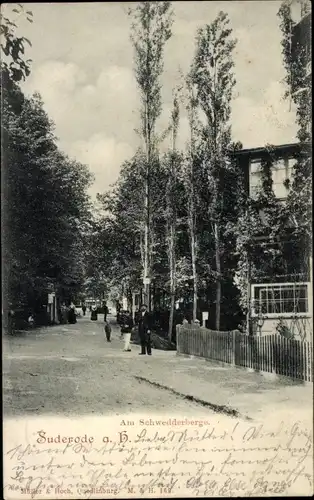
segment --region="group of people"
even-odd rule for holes
[[[141,349],[140,355],[152,355],[151,338],[152,320],[151,315],[148,311],[147,305],[143,304],[135,315],[135,321],[133,320],[132,315],[129,311],[123,311],[119,312],[119,320],[121,335],[124,341],[124,346],[123,351],[128,352],[132,351],[130,345],[132,332],[136,326],[138,329],[138,334],[140,339]],[[61,307],[61,316],[64,322],[72,324],[76,323],[77,312],[73,302],[67,307],[64,303]],[[107,305],[103,304],[104,324],[104,330],[107,342],[111,342],[111,327],[107,319],[109,311]],[[90,317],[91,321],[98,321],[98,309],[96,304],[90,306]],[[87,308],[83,303],[82,308],[83,315],[85,316]]]
[[[98,317],[98,308],[96,304],[94,304],[90,306],[91,318],[92,321],[97,321]],[[107,315],[109,314],[109,310],[106,304],[106,302],[103,306],[104,321],[106,322],[107,320]],[[83,314],[85,315],[84,311]],[[86,309],[85,310],[86,312]]]
[[[72,301],[71,303],[68,307],[64,302],[61,306],[60,309],[60,323],[64,324],[66,323],[75,324],[77,320],[76,317],[77,315],[75,306]]]
[[[8,333],[12,333],[15,329],[16,325],[16,314],[14,309],[13,306],[10,306],[8,311],[7,320],[7,329]],[[28,328],[32,328],[35,326],[35,322],[34,313],[30,311],[29,310],[27,317],[27,326]],[[4,312],[2,309],[2,319],[4,316]],[[25,326],[25,321],[24,324]]]
[[[141,349],[140,355],[152,355],[151,337],[152,321],[150,313],[148,312],[147,305],[143,304],[138,312],[135,316],[135,322],[138,328],[138,334],[140,339]],[[121,324],[121,333],[124,337],[125,344],[124,345],[124,351],[131,351],[130,347],[130,343],[132,331],[134,327],[134,323],[131,314],[127,314],[122,317]]]
[[[78,311],[77,313],[76,307],[73,302],[68,306],[66,306],[65,303],[62,304],[60,310],[60,318],[62,323],[66,323],[75,324],[77,321],[77,317]],[[97,321],[98,315],[98,309],[95,304],[90,306],[91,320]],[[109,311],[106,304],[103,307],[105,322]],[[86,316],[87,307],[85,303],[81,306],[83,316]]]
[[[141,345],[141,350],[140,355],[152,355],[151,338],[151,331],[152,325],[151,316],[147,309],[147,305],[143,304],[135,317],[135,323],[130,312],[128,311],[124,311],[120,314],[119,321],[120,325],[121,337],[124,341],[124,345],[123,352],[130,352],[131,350],[130,344],[132,332],[134,331],[135,326],[137,326]],[[104,328],[107,340],[109,343],[111,340],[111,327],[104,316]]]
[[[77,322],[77,318],[78,312],[74,303],[72,301],[68,307],[64,302],[61,306],[60,309],[60,322],[63,323],[67,323],[74,324]],[[83,317],[84,315],[85,317],[87,308],[85,304],[83,304],[82,307]]]

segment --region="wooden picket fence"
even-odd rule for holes
[[[218,332],[199,327],[189,325],[179,326],[177,328],[177,350],[178,354],[192,355],[219,361],[260,371],[274,373],[305,381],[313,381],[313,343],[287,339],[277,334],[259,337],[244,335],[237,331],[223,332]]]

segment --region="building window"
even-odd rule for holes
[[[273,166],[272,172],[273,188],[274,193],[277,199],[285,199],[288,194],[288,189],[286,185],[286,181],[289,181],[291,183],[294,165],[294,161],[291,159],[285,158],[287,159],[282,159],[277,161]]]
[[[250,196],[254,197],[257,195],[258,191],[262,186],[262,177],[261,162],[259,161],[252,161],[250,164],[250,180],[249,182]]]
[[[261,314],[276,316],[301,314],[300,315],[308,313],[308,283],[286,283],[284,284],[265,284],[253,285],[253,315]]]
[[[273,191],[277,199],[283,200],[286,199],[288,194],[289,188],[286,181],[292,182],[292,177],[294,168],[295,160],[291,158],[283,158],[285,159],[280,159],[275,163],[273,165],[272,169]],[[253,160],[250,165],[250,196],[255,197],[262,186],[262,173],[261,162]]]

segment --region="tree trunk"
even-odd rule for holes
[[[149,184],[150,154],[150,139],[148,130],[147,126],[146,145],[146,164],[145,187],[145,200],[144,204],[145,218],[144,241],[144,262],[143,277],[144,279],[149,277],[149,244],[150,228],[149,199]],[[150,288],[148,283],[144,283],[144,300],[150,311]],[[146,111],[147,116],[146,120],[148,120],[148,111]],[[146,105],[147,110],[148,105]]]
[[[128,309],[132,314],[132,304],[133,306],[132,299],[132,291],[129,287],[127,290],[127,299]]]
[[[149,187],[150,179],[149,173],[150,165],[150,147],[148,144],[147,149],[147,166],[146,171],[145,194],[145,222],[144,245],[144,278],[150,278],[150,261],[149,259],[150,241],[151,236],[150,233],[151,228],[150,227],[150,191]],[[145,302],[148,307],[149,311],[151,310],[150,299],[150,284],[145,282],[144,286],[144,290]]]
[[[144,206],[145,216],[144,250],[144,278],[150,277],[150,264],[149,260],[150,240],[150,186],[151,151],[151,110],[152,98],[150,94],[150,89],[146,90],[145,115],[145,135],[146,157],[145,193],[145,202]],[[149,52],[150,42],[150,17],[148,14],[148,23],[146,31],[146,47],[147,51],[146,56],[146,68],[147,74],[150,74],[149,67],[149,62],[150,56]],[[145,302],[150,312],[151,309],[150,298],[150,285],[145,282],[144,287]]]
[[[176,116],[176,102],[174,99],[174,110],[172,116],[172,151],[168,184],[167,196],[166,198],[168,209],[168,215],[169,219],[168,224],[168,240],[169,256],[170,278],[170,295],[171,299],[170,304],[170,310],[168,330],[168,341],[171,342],[173,326],[175,301],[176,295],[176,231],[177,219],[176,202],[177,204],[176,195],[176,143],[178,127],[178,113]]]
[[[169,252],[170,274],[170,295],[171,299],[170,310],[169,322],[168,333],[168,339],[170,343],[172,336],[174,313],[175,302],[176,288],[176,264],[175,241],[175,220],[170,221],[169,240]]]
[[[191,222],[190,236],[191,240],[191,256],[192,264],[193,286],[193,319],[194,323],[197,318],[197,309],[198,287],[197,277],[196,264],[196,236],[195,236],[193,220]]]
[[[136,308],[135,303],[135,294],[136,293],[132,292],[132,302],[131,313],[133,319],[134,317]]]
[[[188,214],[188,220],[190,235],[192,269],[193,281],[193,321],[197,320],[197,310],[198,288],[198,280],[196,267],[197,256],[195,226],[195,210],[194,197],[196,192],[194,188],[194,183],[195,179],[194,172],[195,139],[194,135],[195,121],[195,109],[193,101],[194,97],[193,90],[191,90],[190,99],[190,114],[189,118],[190,126],[190,159],[189,186],[188,197],[189,201]]]
[[[219,227],[217,221],[214,225],[215,245],[215,256],[217,276],[216,287],[216,329],[218,332],[220,329],[220,319],[221,313],[220,315],[221,305],[221,269],[220,246],[220,242]]]
[[[171,302],[170,309],[169,322],[168,339],[169,343],[171,342],[172,338],[173,323],[174,317],[175,299],[175,295],[174,292],[171,296]]]
[[[154,310],[154,287],[153,289],[150,285],[149,290],[149,311]]]

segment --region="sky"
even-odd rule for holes
[[[33,14],[34,23],[30,24],[21,18],[17,20],[20,32],[31,40],[33,46],[27,50],[27,57],[33,60],[31,75],[23,86],[27,95],[37,91],[41,94],[46,111],[54,122],[60,148],[73,158],[88,165],[95,176],[95,182],[90,190],[91,197],[108,190],[118,177],[121,164],[132,157],[139,145],[139,139],[135,131],[139,126],[139,93],[135,83],[133,50],[130,40],[130,20],[127,14],[128,5],[123,2],[86,3],[42,3],[25,5]],[[296,138],[295,114],[288,101],[282,100],[285,88],[282,82],[285,75],[281,52],[281,34],[277,13],[281,2],[271,0],[257,1],[177,1],[173,2],[174,20],[171,39],[167,43],[165,50],[162,94],[163,110],[157,126],[160,131],[168,126],[171,110],[172,90],[178,81],[179,70],[187,72],[192,61],[195,48],[195,36],[197,28],[212,22],[220,10],[228,13],[233,33],[238,41],[234,55],[236,81],[231,120],[233,140],[242,142],[244,147],[258,147],[267,143],[276,144],[293,142]],[[188,131],[186,119],[183,115],[180,129],[179,146],[184,147]]]

